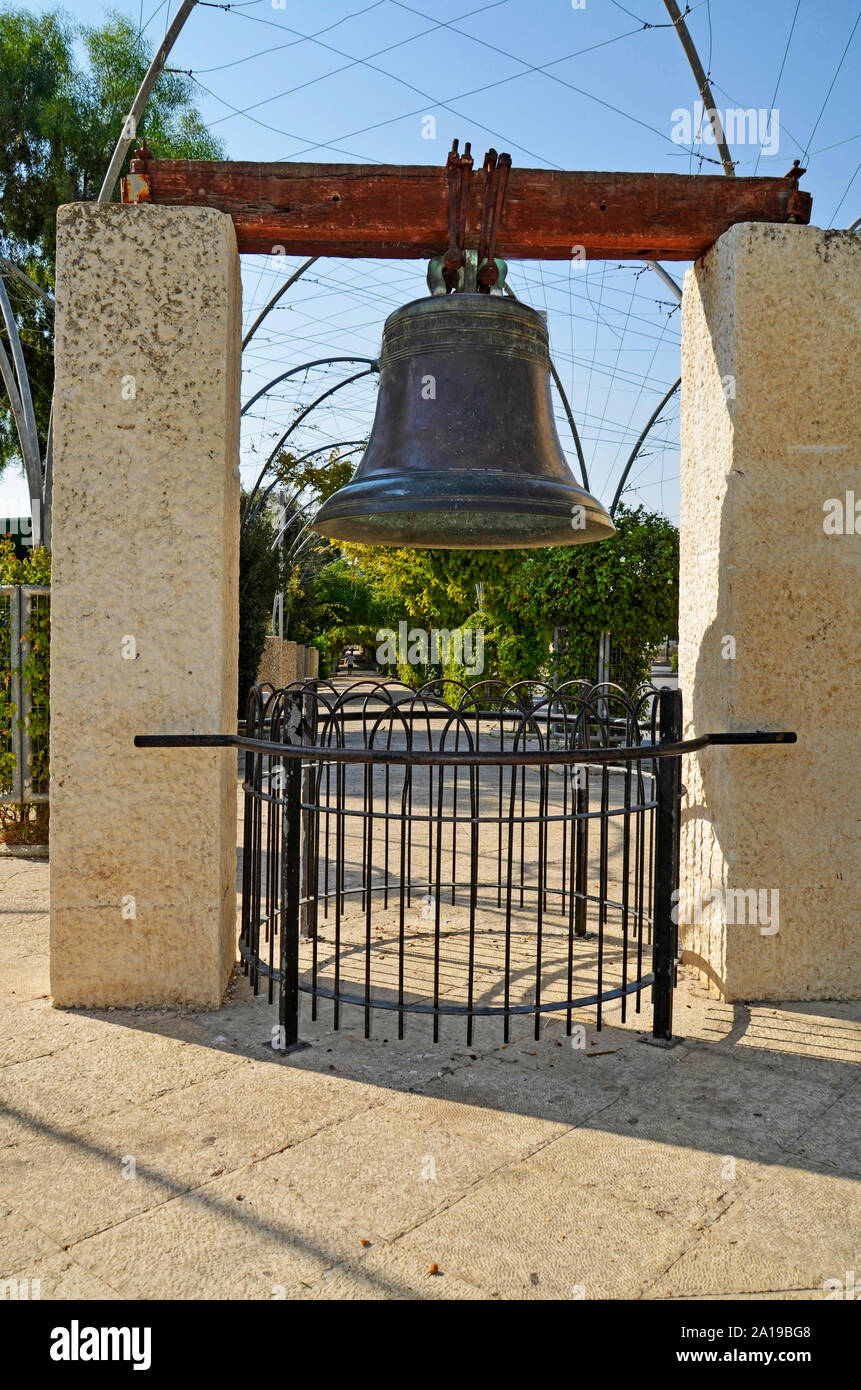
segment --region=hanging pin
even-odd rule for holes
[[[478,290],[487,294],[499,279],[500,270],[495,258],[496,243],[511,165],[511,156],[507,152],[498,156],[492,148],[487,154],[484,161],[485,187],[481,237],[478,258]]]
[[[447,161],[446,170],[449,194],[449,245],[443,258],[442,271],[447,291],[456,290],[458,283],[458,274],[464,265],[465,257],[464,249],[468,216],[468,207],[473,163],[470,142],[466,142],[463,155],[458,155],[458,140],[454,139]]]

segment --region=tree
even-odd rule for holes
[[[291,637],[304,644],[317,646],[321,655],[321,669],[330,669],[333,661],[347,644],[373,646],[378,631],[384,625],[384,615],[379,602],[379,596],[370,580],[357,565],[344,557],[339,557],[321,566],[306,587],[302,602],[295,606]]]
[[[282,635],[303,644],[318,646],[324,668],[337,646],[345,640],[363,641],[368,622],[359,615],[367,609],[366,583],[361,585],[362,597],[357,597],[356,576],[344,578],[334,564],[341,552],[311,529],[309,522],[324,499],[348,482],[354,468],[349,459],[339,454],[336,446],[323,459],[318,451],[309,456],[282,450],[273,461],[271,485],[256,497],[251,513],[263,503],[272,510],[278,506],[279,591],[282,597]],[[344,637],[348,625],[352,636]]]
[[[270,621],[272,606],[279,581],[279,554],[274,545],[275,531],[271,515],[264,510],[241,532],[239,566],[239,644],[238,711],[240,719],[245,717],[248,692],[256,682]]]
[[[536,625],[509,610],[506,597],[513,579],[523,562],[523,551],[418,549],[371,546],[345,546],[345,550],[369,578],[376,593],[381,626],[396,630],[403,620],[429,631],[435,628],[451,632],[468,627],[482,629],[487,676],[493,675],[510,682],[537,672],[549,649],[543,637],[543,624]],[[400,678],[413,685],[444,674],[441,668],[426,666],[413,669],[403,665],[399,669]]]
[[[62,203],[95,199],[126,116],[152,56],[152,48],[129,18],[113,11],[101,27],[73,26],[60,10],[36,16],[24,10],[0,10],[0,252],[45,289],[53,288],[57,207]],[[193,85],[185,76],[163,73],[154,85],[140,129],[154,154],[180,158],[217,158],[223,154],[221,144],[208,133],[193,102]],[[48,424],[53,378],[53,325],[50,307],[18,280],[7,280],[26,359],[43,458]],[[20,455],[15,427],[5,396],[0,399],[0,471]],[[81,67],[75,53],[76,41],[82,44],[87,63]]]
[[[642,680],[648,672],[651,654],[666,635],[678,629],[678,530],[663,516],[640,507],[629,509],[622,505],[615,516],[617,531],[612,538],[593,544],[553,548],[527,553],[512,581],[505,600],[511,622],[529,622],[542,629],[548,646],[555,626],[565,628],[566,640],[557,671],[560,679],[579,676],[581,661],[594,653],[600,632],[609,631],[614,644],[624,649],[631,671]]]

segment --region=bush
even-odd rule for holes
[[[47,784],[49,772],[48,760],[50,649],[50,609],[46,606],[33,605],[24,634],[30,648],[23,670],[23,677],[31,702],[29,729],[33,745],[31,775],[34,782]],[[11,638],[10,604],[0,602],[0,761],[0,791],[7,793],[11,789],[16,757],[11,745],[12,730],[19,721],[18,711],[11,699],[11,664],[9,658]],[[0,841],[10,844],[48,844],[50,808],[46,802],[28,803],[0,802]],[[47,550],[37,546],[19,560],[12,539],[4,537],[0,539],[0,585],[50,585],[51,557]]]
[[[264,510],[241,532],[239,570],[239,610],[238,717],[245,718],[249,690],[256,682],[267,635],[270,627],[272,607],[279,580],[280,557],[277,548],[273,548],[274,527],[268,511]]]

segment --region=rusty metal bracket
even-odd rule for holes
[[[443,257],[443,276],[447,291],[451,292],[457,289],[458,273],[465,265],[465,245],[468,217],[468,210],[473,164],[470,141],[465,143],[463,156],[458,154],[459,141],[455,138],[447,160],[446,167],[449,201],[449,245]]]
[[[791,169],[784,175],[785,179],[790,181],[791,186],[786,199],[786,205],[787,221],[794,223],[805,223],[809,221],[810,209],[810,195],[799,190],[799,179],[807,171],[800,166],[800,160],[795,158]]]
[[[502,293],[506,263],[495,258],[496,243],[511,163],[511,155],[491,149],[486,153],[483,163],[484,178],[482,216],[477,251],[466,251],[469,204],[473,165],[470,142],[465,143],[463,156],[458,153],[459,141],[455,138],[445,166],[448,191],[448,211],[449,243],[444,255],[431,260],[428,273],[428,283],[433,295],[457,292]]]
[[[151,203],[151,192],[148,171],[148,163],[152,156],[144,138],[142,140],[130,163],[130,173],[121,180],[121,203],[126,204]]]
[[[511,155],[506,153],[499,155],[492,149],[486,153],[483,167],[485,178],[483,217],[478,250],[478,292],[489,293],[499,278],[499,269],[495,257],[496,242],[511,164]]]

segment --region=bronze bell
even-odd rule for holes
[[[396,546],[494,549],[572,544],[609,537],[616,529],[603,505],[576,483],[561,448],[551,407],[548,330],[541,314],[520,301],[491,294],[457,293],[419,299],[393,312],[384,325],[377,407],[369,442],[352,481],[324,502],[311,525],[324,536],[353,542]]]

